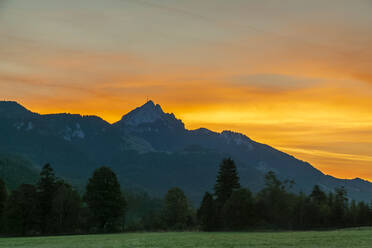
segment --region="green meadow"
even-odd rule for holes
[[[372,229],[367,228],[363,229],[349,229],[330,231],[279,232],[222,232],[216,233],[194,232],[175,232],[141,233],[132,233],[97,235],[86,235],[42,237],[16,238],[0,238],[0,247],[15,248],[115,248],[142,248],[146,247],[157,248],[170,248],[179,247],[184,248],[188,247],[193,248],[206,247],[210,248],[261,247],[288,247],[305,248],[312,247],[316,248],[323,247],[331,248],[360,247],[372,248]]]

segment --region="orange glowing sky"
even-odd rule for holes
[[[361,177],[372,181],[372,0],[349,1],[253,0],[177,0],[74,0],[66,1],[34,0],[0,1],[0,98],[17,101],[34,111],[42,113],[64,112],[99,115],[111,123],[119,120],[123,114],[145,102],[147,97],[162,105],[165,111],[174,113],[191,129],[204,127],[217,131],[227,129],[241,132],[259,142],[266,143],[311,163],[325,173],[344,178]]]

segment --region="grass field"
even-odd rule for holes
[[[372,247],[372,229],[349,229],[351,230],[328,231],[314,232],[316,231],[302,232],[251,232],[245,233],[241,232],[227,233],[201,233],[196,232],[172,233],[133,233],[98,235],[70,236],[43,237],[21,238],[0,238],[0,247],[4,247],[11,248],[15,247],[20,248],[103,248],[137,248],[150,247],[154,248],[158,247],[171,248],[180,247],[184,248],[188,247],[192,248],[205,247],[217,248],[248,247],[295,247],[299,248],[304,247],[335,247],[339,248],[354,247]]]

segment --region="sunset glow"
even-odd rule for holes
[[[188,130],[203,127],[216,131],[228,130],[239,131],[258,142],[267,144],[309,162],[324,173],[343,178],[359,177],[372,180],[372,2],[367,0],[313,1],[227,1],[221,0],[189,1],[151,0],[104,1],[92,0],[88,6],[82,1],[64,1],[58,4],[40,0],[33,1],[21,0],[17,1],[0,1],[0,92],[3,99],[18,101],[30,110],[44,114],[62,112],[97,115],[112,123],[118,121],[125,113],[142,104],[149,98],[163,107],[165,112],[171,112],[184,121]]]

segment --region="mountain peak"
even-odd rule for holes
[[[147,112],[156,112],[160,114],[160,113],[164,114],[164,113],[160,105],[159,104],[155,104],[152,100],[150,100],[145,103],[145,104],[138,108],[136,109],[141,109]]]
[[[0,115],[3,117],[28,117],[28,116],[33,114],[32,112],[28,110],[20,104],[18,102],[12,101],[0,101]]]
[[[168,126],[173,126],[173,127],[181,125],[183,129],[184,127],[183,122],[175,118],[174,114],[164,113],[160,105],[154,103],[151,99],[143,105],[133,110],[127,114],[123,116],[121,120],[117,123],[132,126],[137,126],[143,124],[153,123],[160,120]]]
[[[155,104],[152,100],[148,100],[143,106],[142,104],[142,107],[147,106],[155,106]]]

